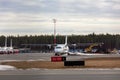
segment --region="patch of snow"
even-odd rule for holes
[[[18,61],[16,62],[20,61],[24,61],[22,60],[0,60],[0,62],[11,62]]]
[[[13,66],[7,65],[0,65],[0,70],[14,70],[17,69]]]
[[[44,59],[40,59],[32,60],[34,59],[30,59],[26,61],[44,61]]]

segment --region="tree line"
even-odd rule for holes
[[[120,35],[118,34],[112,35],[114,34],[99,34],[91,33],[93,34],[83,35],[68,35],[68,42],[69,44],[80,43],[101,43],[101,42],[105,44],[103,45],[107,48],[112,49],[117,48],[115,49],[120,49]],[[7,43],[9,47],[10,45],[10,40],[11,38],[13,42],[13,46],[17,48],[23,47],[20,45],[23,44],[52,44],[54,43],[53,39],[54,41],[54,35],[29,35],[21,36],[17,35],[19,36],[7,36]],[[56,38],[58,40],[56,40],[58,44],[64,43],[65,41],[65,36],[61,35],[57,35]],[[5,44],[5,36],[1,35],[0,38],[0,46],[4,46]]]

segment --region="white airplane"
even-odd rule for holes
[[[54,48],[55,55],[59,56],[60,55],[65,54],[69,54],[69,48],[67,42],[67,35],[65,39],[65,44],[57,44]]]
[[[7,47],[9,53],[14,53],[14,50],[12,46],[12,38],[10,41],[10,47]]]
[[[5,46],[0,48],[0,53],[7,53],[8,51],[7,42],[7,38],[5,38]]]
[[[67,38],[68,40],[67,35],[65,39],[65,44],[57,44],[54,49],[55,55],[57,56],[64,55],[68,56],[66,55],[77,55],[79,53],[71,52],[69,51],[69,47],[67,42]],[[74,45],[75,46],[77,44],[69,44],[70,45]]]
[[[4,54],[13,53],[18,53],[20,51],[18,49],[14,49],[12,45],[12,38],[10,41],[10,47],[7,46],[7,36],[5,39],[5,46],[0,48],[0,53]]]

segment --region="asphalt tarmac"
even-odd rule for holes
[[[119,80],[120,78],[120,69],[118,68],[119,69],[115,68],[117,69],[31,69],[23,70],[19,69],[9,70],[1,70],[0,73],[0,80]],[[44,61],[49,61],[51,60],[51,56],[55,56],[54,55],[53,53],[24,53],[20,54],[8,54],[0,55],[0,62],[11,61],[31,61],[35,60]],[[85,55],[79,56],[67,56],[67,60],[75,60],[88,58],[99,57],[120,57],[120,54],[107,54],[103,55],[87,55],[83,56]]]
[[[6,54],[0,55],[0,59],[1,63],[3,61],[31,61],[35,60],[36,62],[36,60],[41,61],[50,61],[51,57],[51,56],[55,55],[52,53],[20,53],[16,54]]]
[[[14,70],[0,71],[0,80],[119,80],[120,78],[120,69],[29,69],[27,70]]]
[[[50,61],[51,60],[51,56],[54,56],[54,53],[21,53],[17,54],[6,54],[0,55],[0,62],[7,61]],[[87,58],[100,57],[120,57],[120,54],[105,54],[103,55],[80,55],[76,56],[78,55],[74,56],[66,56],[66,59],[69,60],[78,60]]]

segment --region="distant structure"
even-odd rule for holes
[[[54,27],[54,45],[56,45],[56,19],[53,19]]]

